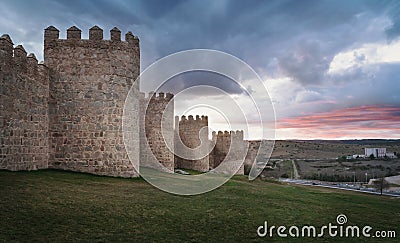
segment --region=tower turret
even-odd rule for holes
[[[50,99],[49,103],[50,117],[49,127],[51,144],[49,166],[55,168],[87,172],[104,175],[121,176],[127,177],[138,176],[138,172],[134,170],[126,152],[122,132],[122,116],[124,104],[129,90],[139,75],[140,69],[140,57],[139,44],[121,40],[121,31],[116,28],[111,29],[111,40],[103,40],[103,30],[97,26],[93,26],[89,31],[89,39],[81,39],[81,31],[78,27],[73,26],[67,30],[67,39],[59,39],[59,32],[54,26],[49,26],[44,32],[44,63],[49,68],[50,76]],[[136,159],[135,164],[139,164],[139,139],[135,139],[130,146],[131,151]],[[139,112],[139,85],[135,84],[132,108]],[[133,117],[133,128],[139,135],[139,117]]]

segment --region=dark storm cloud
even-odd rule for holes
[[[327,1],[306,0],[300,1],[293,0],[261,1],[168,1],[157,0],[143,1],[80,1],[76,0],[68,1],[25,1],[4,1],[0,10],[0,21],[1,32],[10,34],[16,44],[23,43],[28,52],[34,52],[42,60],[43,29],[50,25],[54,25],[59,28],[61,37],[65,37],[66,29],[75,24],[81,29],[83,37],[87,38],[88,29],[94,25],[98,25],[104,29],[106,39],[110,29],[116,25],[124,33],[130,30],[141,39],[141,56],[142,70],[150,64],[163,56],[179,51],[194,48],[207,48],[225,51],[237,56],[247,62],[262,75],[280,73],[291,78],[296,82],[304,86],[315,85],[322,87],[333,80],[325,76],[334,55],[358,43],[372,42],[379,38],[373,30],[369,31],[369,24],[374,18],[387,17],[392,23],[386,30],[388,40],[395,40],[399,33],[399,5],[397,1]],[[345,82],[357,82],[365,77],[354,74]],[[192,81],[180,80],[184,87],[190,86]],[[237,93],[241,91],[235,88],[227,88],[228,92]]]
[[[366,1],[367,4],[370,10],[377,13],[382,13],[382,12],[390,18],[392,22],[392,25],[387,28],[386,31],[387,36],[389,41],[390,41],[400,36],[400,5],[399,1],[393,0],[383,0],[381,1]]]
[[[279,65],[283,73],[293,78],[301,83],[305,84],[314,83],[319,83],[323,81],[324,75],[328,69],[330,63],[332,59],[332,56],[326,56],[322,49],[318,41],[307,40],[297,44],[295,52],[288,53],[279,59]]]
[[[161,91],[174,93],[175,94],[189,88],[203,85],[217,88],[227,93],[232,94],[240,94],[244,92],[240,85],[233,80],[223,75],[211,72],[201,71],[192,71],[177,75],[172,78],[163,84],[159,89]],[[200,93],[196,90],[196,95],[202,95],[200,91]],[[212,94],[206,94],[209,95],[214,95]]]
[[[52,24],[60,30],[60,37],[65,38],[67,28],[75,25],[81,29],[83,38],[88,38],[88,29],[95,25],[103,27],[105,40],[109,38],[109,30],[116,26],[124,33],[131,31],[140,38],[142,71],[152,63],[165,56],[182,50],[203,48],[224,51],[240,58],[254,68],[275,93],[271,94],[275,101],[276,112],[279,117],[288,118],[307,112],[327,112],[354,107],[370,106],[374,107],[390,105],[400,107],[399,63],[376,63],[370,66],[356,65],[347,70],[332,74],[328,72],[331,62],[338,53],[351,52],[368,44],[382,45],[399,42],[400,30],[400,3],[396,0],[354,0],[350,1],[310,0],[202,0],[182,1],[144,0],[140,1],[108,0],[85,1],[45,0],[28,1],[16,0],[3,0],[0,6],[0,34],[9,33],[15,45],[23,44],[27,52],[34,52],[39,60],[43,60],[43,29]],[[210,85],[221,89],[231,94],[243,94],[242,88],[227,78],[216,74],[204,74],[193,72],[176,76],[160,89],[174,92],[198,85]],[[360,64],[368,62],[368,54],[364,55],[354,53],[354,61]],[[251,86],[245,87],[256,95],[261,87]],[[210,94],[197,89],[196,96],[209,96]]]
[[[68,28],[72,24],[78,25],[81,29],[85,30],[95,24],[103,26],[106,31],[108,27],[118,26],[124,30],[133,27],[132,31],[148,42],[143,42],[146,48],[151,49],[154,56],[148,57],[144,56],[146,65],[158,58],[177,51],[192,48],[213,48],[226,51],[244,58],[246,53],[253,53],[247,49],[256,48],[259,54],[252,57],[252,64],[262,67],[266,62],[263,54],[274,55],[279,55],[282,50],[287,50],[288,45],[292,45],[291,40],[296,40],[298,36],[311,32],[327,31],[341,24],[349,22],[355,15],[370,10],[381,13],[386,10],[390,4],[373,4],[368,1],[350,1],[345,4],[335,1],[316,1],[312,0],[296,1],[238,1],[163,1],[159,0],[143,1],[107,1],[103,0],[93,1],[42,1],[12,1],[6,2],[4,10],[17,14],[19,21],[14,23],[23,28],[25,24],[30,24],[40,27],[31,29],[39,32],[48,25],[59,25],[60,30]],[[275,47],[279,43],[280,49],[269,47]],[[393,19],[396,15],[391,13]]]

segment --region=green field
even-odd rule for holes
[[[209,193],[195,196],[177,196],[160,191],[141,179],[126,179],[94,176],[85,174],[47,170],[32,172],[14,172],[0,171],[0,241],[61,241],[65,242],[86,241],[129,241],[146,242],[150,241],[169,242],[212,242],[216,241],[237,242],[272,241],[269,237],[259,238],[256,233],[257,228],[267,220],[269,225],[301,226],[308,225],[321,226],[336,222],[336,216],[341,213],[347,216],[349,225],[370,225],[375,230],[394,230],[400,235],[400,199],[325,189],[288,185],[258,180],[249,182],[246,177],[240,176],[235,177],[223,186]],[[361,241],[354,238],[291,238],[285,239],[274,236],[273,241],[319,242],[350,241]],[[398,242],[399,236],[395,239],[386,239],[378,242]],[[378,239],[361,239],[365,241],[374,242]]]

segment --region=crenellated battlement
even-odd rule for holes
[[[241,156],[245,153],[246,144],[243,138],[243,130],[237,130],[235,131],[217,131],[219,132],[213,131],[212,134],[212,139],[215,143],[215,147],[210,155],[210,168],[217,168],[225,159],[229,161],[235,161],[240,160]],[[244,169],[243,164],[235,174],[244,174]]]
[[[8,76],[12,74],[13,66],[13,43],[9,35],[5,34],[0,37],[0,61],[1,59],[0,66],[0,75],[3,76],[3,75]]]
[[[225,131],[213,132],[213,139],[217,140],[211,153],[205,156],[203,152],[212,147],[208,137],[208,116],[200,115],[176,116],[174,121],[174,94],[159,92],[140,93],[138,82],[133,87],[138,94],[132,98],[132,130],[137,132],[129,146],[133,155],[131,162],[126,151],[122,131],[123,109],[127,95],[133,84],[140,74],[140,57],[139,38],[128,31],[125,35],[125,39],[121,41],[121,31],[115,27],[110,30],[110,39],[106,40],[102,29],[97,25],[89,29],[88,39],[82,39],[82,30],[75,26],[66,29],[66,39],[60,39],[60,31],[52,25],[44,30],[44,61],[39,63],[34,53],[28,54],[22,45],[15,45],[7,34],[0,36],[0,55],[1,107],[0,114],[3,133],[0,134],[0,138],[5,148],[0,150],[1,163],[0,169],[21,170],[52,168],[93,173],[101,175],[132,177],[139,176],[132,164],[150,166],[159,162],[171,172],[176,167],[191,169],[205,172],[219,164],[226,155],[229,147],[241,146],[243,139],[243,131]],[[194,156],[174,157],[173,149],[181,150],[182,144],[176,146],[178,136],[185,146],[193,149],[183,152]],[[244,155],[239,148],[236,153]],[[191,160],[185,158],[201,158]],[[201,146],[201,151],[195,149]]]
[[[195,115],[197,116],[189,115],[187,116],[183,115],[179,120],[179,116],[175,116],[176,144],[176,149],[179,150],[178,154],[183,152],[181,148],[181,141],[186,147],[194,149],[199,147],[204,142],[208,143],[208,117],[204,115]],[[200,159],[193,160],[182,158],[178,156],[175,157],[176,168],[192,169],[200,171],[205,172],[209,170],[209,154]],[[187,151],[185,152],[188,158],[193,157],[197,157],[203,152],[200,150],[194,151]],[[208,145],[204,146],[203,144],[203,150],[208,148]]]
[[[48,108],[49,86],[49,76],[48,69],[43,64],[39,64],[34,54],[27,55],[25,48],[21,44],[15,47],[9,35],[5,34],[0,37],[0,107],[0,124],[2,132],[0,136],[2,143],[2,148],[0,152],[1,163],[0,164],[0,169],[17,170],[34,170],[48,167]]]
[[[0,64],[0,69],[1,75],[5,75],[5,76],[14,74],[17,75],[29,75],[30,78],[38,82],[47,83],[45,82],[49,79],[47,67],[42,64],[38,64],[38,61],[35,55],[31,52],[28,56],[25,49],[22,45],[18,45],[14,48],[13,43],[9,35],[5,34],[0,37],[0,58],[2,61]]]
[[[174,111],[174,101],[173,99],[174,95],[170,93],[159,92],[158,94],[154,92],[150,92],[146,95],[144,92],[140,92],[139,99],[140,130],[139,135],[141,141],[148,141],[140,143],[140,161],[144,167],[158,168],[154,166],[159,161],[169,172],[173,172],[174,168],[174,155],[170,148],[173,149],[174,143],[173,117]]]
[[[0,38],[0,40],[3,46],[3,43],[2,42],[4,41],[12,45],[13,45],[13,43],[9,35],[7,34],[3,34]]]
[[[39,75],[38,74],[38,61],[36,57],[33,53],[30,53],[27,57],[27,61],[28,75],[33,76]]]
[[[93,27],[89,29],[89,39],[82,39],[81,36],[82,30],[75,26],[73,26],[67,29],[67,39],[60,39],[59,34],[59,30],[53,26],[50,26],[45,29],[44,38],[44,42],[45,50],[47,49],[56,47],[58,45],[66,45],[95,46],[101,48],[110,48],[116,45],[121,45],[126,48],[139,48],[139,40],[138,36],[134,36],[130,30],[125,35],[125,41],[121,41],[121,31],[116,27],[110,30],[110,39],[106,41],[103,37],[103,29],[97,26],[93,26]]]
[[[35,55],[27,52],[22,45],[15,45],[7,34],[0,36],[0,79],[1,85],[0,104],[2,108],[0,112],[2,131],[0,138],[4,148],[0,152],[1,161],[0,169],[19,170],[28,170],[46,168],[54,168],[113,176],[134,177],[139,175],[134,169],[132,163],[138,164],[140,151],[139,136],[132,142],[131,147],[136,155],[131,163],[124,147],[122,132],[122,108],[130,88],[140,74],[140,56],[139,39],[130,32],[125,34],[125,41],[121,41],[121,31],[114,27],[110,32],[110,40],[104,40],[102,28],[95,26],[89,30],[89,39],[82,39],[82,32],[76,25],[66,30],[66,39],[60,39],[60,31],[52,25],[44,30],[44,62],[39,63]],[[139,115],[134,117],[132,129],[139,131]],[[155,99],[160,100],[172,99],[170,94],[159,94]],[[173,128],[173,115],[171,115],[171,131]],[[139,95],[134,100],[135,104],[139,103]],[[162,106],[155,102],[157,108]],[[138,89],[139,83],[133,87]],[[138,107],[134,112],[139,113]]]
[[[22,45],[18,45],[14,48],[13,42],[8,34],[3,34],[0,38],[0,58],[2,61],[0,64],[0,71],[2,75],[28,75],[30,79],[44,84],[48,84],[49,76],[48,68],[41,62],[39,65],[37,58],[33,53],[27,54],[26,50]]]
[[[179,116],[174,116],[176,117],[175,121],[176,120],[178,119],[179,123],[199,123],[203,125],[208,125],[208,116],[202,115],[196,115],[195,119],[192,114],[186,117],[185,115],[182,115],[179,120]]]
[[[243,141],[244,137],[244,133],[243,130],[237,130],[235,131],[217,131],[219,132],[213,131],[212,134],[212,138],[213,140],[222,139],[226,139],[226,138],[238,141]]]
[[[73,39],[80,40],[81,38],[81,30],[75,26],[73,26],[68,29],[67,30],[67,39]]]
[[[66,30],[66,39],[61,39],[59,30],[53,26],[48,26],[44,32],[44,62],[49,69],[50,77],[49,117],[50,149],[49,167],[82,171],[98,174],[103,174],[125,176],[137,176],[137,171],[133,170],[132,166],[139,163],[139,155],[131,163],[124,148],[122,132],[122,116],[124,103],[130,89],[135,82],[133,88],[138,91],[139,84],[135,83],[140,73],[140,58],[139,39],[128,32],[125,41],[121,41],[121,31],[114,27],[110,32],[110,39],[105,41],[102,29],[97,25],[89,29],[89,39],[82,39],[82,30],[75,25]],[[139,141],[137,136],[130,146],[139,154]],[[133,117],[133,128],[139,132],[139,115]],[[135,104],[139,104],[139,94],[132,99]],[[80,137],[80,140],[71,140],[70,137]],[[80,161],[84,166],[76,165],[75,161]],[[139,113],[138,107],[136,106],[135,112]],[[82,130],[88,131],[82,135]],[[76,148],[73,152],[70,147]]]
[[[89,40],[103,40],[103,30],[99,27],[96,25],[89,29]]]
[[[237,138],[241,140],[243,140],[244,136],[244,134],[243,130],[238,130],[234,131],[230,131],[230,135],[235,138]]]
[[[14,60],[15,70],[19,73],[24,73],[24,75],[27,71],[27,53],[23,47],[22,45],[18,45],[18,46],[14,48]]]

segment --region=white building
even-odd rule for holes
[[[386,148],[365,148],[365,157],[368,157],[372,155],[370,154],[373,154],[375,158],[385,157],[386,153]]]
[[[386,156],[389,158],[397,158],[397,156],[393,153],[386,153]]]
[[[386,152],[386,148],[365,148],[365,156],[368,157],[372,155],[370,154],[374,155],[375,158],[383,157],[387,154]]]

